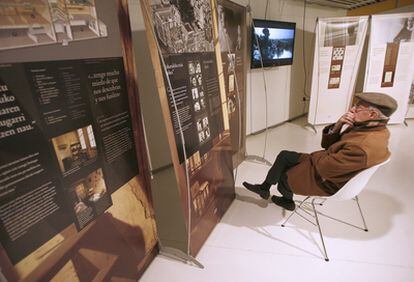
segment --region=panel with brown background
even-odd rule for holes
[[[82,9],[95,11],[100,25],[76,29],[74,41],[46,45],[0,51],[1,59],[1,87],[3,95],[12,99],[0,104],[2,112],[1,120],[11,125],[5,130],[1,129],[1,169],[7,172],[10,177],[24,176],[21,182],[8,178],[0,179],[8,185],[0,200],[1,209],[9,211],[0,215],[7,219],[8,229],[2,228],[2,245],[0,259],[3,274],[11,281],[20,280],[32,281],[43,280],[59,281],[65,279],[85,281],[90,280],[123,279],[136,281],[157,252],[157,239],[149,183],[149,177],[133,57],[128,12],[126,1],[93,1],[84,3]],[[91,28],[106,29],[98,36],[90,36]],[[70,1],[63,1],[70,10],[80,3]],[[22,203],[30,209],[15,209],[12,203]],[[18,226],[10,214],[21,221]],[[21,189],[25,179],[28,184]],[[26,168],[37,172],[31,174]]]

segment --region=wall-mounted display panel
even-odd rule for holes
[[[1,185],[0,204],[0,237],[2,248],[0,259],[2,271],[10,281],[25,279],[29,281],[46,280],[60,280],[69,276],[79,280],[103,280],[115,278],[137,279],[157,251],[155,227],[147,176],[142,129],[137,111],[136,93],[132,92],[135,76],[130,67],[129,25],[118,21],[118,14],[127,14],[127,7],[116,1],[100,1],[95,7],[98,15],[105,20],[110,28],[107,37],[93,40],[73,42],[67,46],[56,44],[0,51],[0,181]]]

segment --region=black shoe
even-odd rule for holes
[[[263,185],[257,184],[252,184],[245,182],[243,182],[242,185],[249,190],[259,195],[260,195],[260,197],[267,200],[270,196],[270,192],[268,188],[263,187]]]
[[[273,196],[271,198],[272,202],[273,202],[277,205],[281,207],[290,211],[296,210],[295,209],[296,206],[294,201],[283,197]]]

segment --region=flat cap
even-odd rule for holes
[[[364,92],[362,93],[358,93],[354,96],[357,98],[374,106],[380,110],[385,116],[390,117],[396,110],[398,106],[397,101],[393,98],[386,94],[381,93],[369,92]]]

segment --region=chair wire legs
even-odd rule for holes
[[[368,232],[368,228],[364,217],[362,211],[361,207],[360,206],[358,197],[356,195],[355,200],[358,206],[359,211],[361,215],[362,220],[364,225],[364,231],[367,232]]]
[[[318,212],[315,206],[315,202],[316,198],[312,198],[311,202],[312,208],[314,215],[311,214],[301,207],[307,202],[307,200],[311,198],[312,197],[308,196],[301,202],[297,205],[295,209],[283,223],[283,224],[280,226],[285,227],[285,225],[290,219],[294,214],[296,214],[312,224],[317,226],[321,240],[324,252],[324,257],[325,261],[329,261],[324,241],[323,235],[319,221]],[[299,213],[299,209],[303,211],[307,214],[311,216],[315,219],[316,223],[313,222],[309,220],[304,216]]]
[[[323,216],[336,221],[353,227],[367,232],[368,230],[366,222],[357,196],[353,199],[355,200],[363,222],[364,228],[333,217],[319,211],[316,208],[317,205],[323,205],[326,199],[322,199],[322,202],[316,202],[316,200],[320,200],[322,198],[308,196],[302,201],[297,204],[295,209],[281,225],[283,228],[285,225],[294,215],[297,215],[308,222],[318,227],[318,229],[323,248],[325,261],[329,261],[326,249],[323,235],[321,227],[319,220],[319,216]],[[311,213],[313,210],[313,214]],[[312,211],[309,210],[312,209]]]
[[[319,232],[320,236],[324,251],[325,261],[329,261],[329,260],[326,249],[324,241],[323,235],[319,221],[318,214],[315,205],[314,200],[315,202],[315,198],[313,198],[311,204],[313,209],[316,222]]]
[[[300,209],[303,204],[311,197],[309,196],[307,197],[301,202],[300,203],[299,205],[296,205],[295,209],[284,222],[284,223],[280,226],[285,227],[285,225],[294,214],[297,213],[298,209]]]

